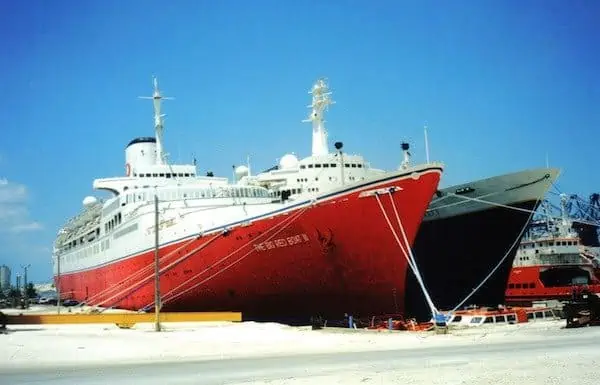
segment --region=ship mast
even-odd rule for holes
[[[326,83],[324,78],[320,78],[313,86],[309,93],[312,94],[312,104],[307,107],[313,109],[307,120],[306,118],[303,122],[312,122],[313,127],[312,144],[312,156],[329,154],[327,133],[324,126],[324,122],[323,113],[327,110],[328,106],[335,103],[330,97],[331,93],[327,84]]]
[[[156,164],[161,165],[166,163],[166,155],[163,151],[163,131],[164,127],[163,122],[163,118],[166,114],[161,114],[161,100],[172,100],[172,97],[166,97],[162,96],[158,87],[158,83],[157,78],[153,75],[153,81],[154,89],[152,97],[139,97],[142,99],[153,99],[154,113],[155,139],[156,139]]]

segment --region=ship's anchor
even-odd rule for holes
[[[317,228],[316,230],[317,234],[317,238],[321,245],[321,249],[324,254],[326,254],[330,252],[336,246],[333,242],[333,234],[332,230],[328,228],[328,233],[327,235],[323,235]]]

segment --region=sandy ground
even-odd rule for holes
[[[600,378],[600,328],[564,329],[564,320],[513,325],[489,326],[452,331],[445,336],[427,332],[380,332],[346,329],[312,330],[308,327],[293,327],[272,323],[231,323],[223,322],[201,323],[166,323],[163,332],[154,332],[152,324],[137,324],[131,329],[120,329],[111,324],[73,325],[9,325],[9,333],[0,336],[0,359],[0,383],[10,378],[11,384],[40,382],[51,383],[101,383],[120,373],[118,367],[129,376],[126,383],[139,383],[276,384],[430,384],[590,384]],[[163,369],[153,374],[148,368],[148,363],[163,364]],[[104,370],[103,378],[84,373],[88,370],[94,372]],[[29,312],[44,312],[42,308],[32,308]],[[64,376],[74,370],[73,377]],[[201,366],[202,377],[198,377]]]

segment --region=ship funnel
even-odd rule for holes
[[[409,167],[410,163],[410,159],[411,153],[410,155],[409,149],[410,147],[408,143],[404,142],[401,144],[401,148],[403,152],[403,159],[400,166],[400,169],[406,169]]]

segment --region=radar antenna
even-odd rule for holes
[[[312,147],[312,155],[325,155],[329,153],[327,138],[327,131],[325,131],[323,113],[328,110],[328,106],[335,103],[330,96],[333,92],[330,92],[325,78],[319,78],[308,93],[312,95],[312,104],[307,107],[312,109],[311,113],[308,118],[301,122],[312,122],[313,126]]]
[[[154,112],[154,122],[156,142],[156,154],[157,164],[166,164],[166,155],[163,151],[163,131],[164,127],[163,122],[163,118],[167,114],[161,114],[161,100],[173,100],[174,98],[170,97],[166,97],[162,96],[158,87],[158,81],[156,77],[157,76],[153,76],[153,83],[154,89],[152,97],[147,97],[141,96],[140,99],[149,99],[153,100]]]

